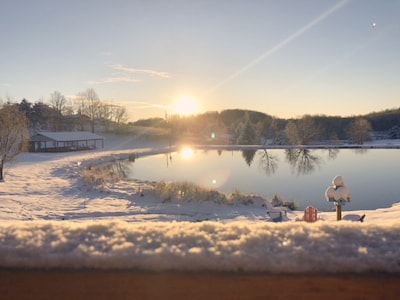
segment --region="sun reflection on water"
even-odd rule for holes
[[[179,153],[181,157],[185,160],[189,160],[193,158],[195,153],[193,148],[186,146],[182,148]]]

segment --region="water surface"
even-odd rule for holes
[[[308,205],[312,205],[323,211],[330,211],[335,206],[325,200],[324,193],[336,175],[342,175],[352,194],[351,202],[345,205],[342,210],[354,210],[373,209],[391,206],[394,202],[400,202],[400,151],[395,149],[337,149],[331,150],[311,149],[298,149],[284,150],[280,149],[232,151],[228,150],[199,150],[184,149],[176,152],[138,158],[133,162],[126,161],[125,172],[128,178],[155,181],[163,180],[168,181],[188,181],[206,187],[229,193],[236,189],[244,193],[258,194],[271,199],[275,193],[288,200],[293,200],[297,202],[299,209],[303,209]]]

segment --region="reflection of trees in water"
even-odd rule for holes
[[[268,153],[266,149],[263,149],[261,153],[261,155],[259,163],[260,168],[268,175],[274,174],[276,171],[278,167],[278,158],[275,156]]]
[[[356,154],[358,154],[362,155],[367,153],[368,151],[368,149],[362,148],[356,148],[358,149],[353,149]]]
[[[335,148],[326,149],[328,150],[328,158],[332,160],[336,159],[340,151],[339,149]]]
[[[320,161],[320,157],[313,155],[311,149],[285,149],[286,158],[291,166],[293,171],[297,171],[297,174],[309,174],[314,171],[316,166],[319,166]]]
[[[315,171],[315,168],[320,166],[322,159],[320,155],[316,155],[315,150],[304,148],[298,149],[285,149],[284,151],[286,158],[292,169],[292,171],[297,173],[297,175],[305,174],[309,174]],[[274,155],[267,151],[267,149],[262,149],[256,150],[244,149],[240,151],[242,156],[248,166],[250,167],[254,161],[255,155],[258,151],[259,159],[259,168],[263,170],[266,175],[272,175],[278,170],[279,160],[279,155]],[[104,169],[118,173],[121,177],[126,178],[130,175],[132,165],[138,157],[136,155],[128,158],[130,160],[116,160],[111,164],[104,167]],[[332,148],[330,149],[324,149],[322,154],[325,158],[325,153],[327,153],[328,159],[336,159],[340,151],[339,149]],[[172,162],[173,156],[171,152],[164,153],[166,162],[167,169]],[[367,150],[365,149],[353,149],[356,153],[365,154]],[[224,150],[222,149],[217,149],[218,156],[221,156]],[[234,150],[232,152],[232,156],[238,151]],[[204,150],[203,153],[205,154],[210,150]]]
[[[172,163],[172,154],[170,152],[166,152],[168,153],[165,153],[166,161],[166,167],[168,168],[170,163]]]
[[[253,162],[256,151],[257,150],[241,150],[242,154],[242,156],[249,167],[250,165],[251,167],[252,162]]]
[[[117,160],[110,164],[106,165],[102,168],[108,171],[117,173],[120,177],[125,178],[129,177],[128,176],[129,165],[135,161]]]

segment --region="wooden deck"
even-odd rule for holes
[[[62,300],[97,299],[95,300],[110,299],[114,300],[121,299],[188,299],[192,300],[204,299],[316,299],[397,299],[400,294],[400,274],[318,274],[284,275],[233,273],[204,273],[166,272],[158,273],[131,271],[87,270],[28,270],[0,269],[0,298],[4,300],[13,299],[50,299]]]

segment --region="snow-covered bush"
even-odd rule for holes
[[[88,187],[92,189],[96,189],[100,188],[103,191],[106,187],[108,183],[116,182],[119,178],[119,174],[111,168],[99,168],[89,167],[87,168],[86,168],[82,171],[81,176],[82,177],[84,182]]]
[[[294,210],[298,208],[297,202],[296,204],[294,200],[286,200],[282,198],[279,194],[275,193],[271,201],[272,206],[277,207],[286,207],[292,210]]]
[[[251,205],[262,206],[263,203],[267,200],[260,196],[251,194],[245,194],[239,191],[240,190],[236,190],[229,194],[227,198],[229,204],[238,205]]]

